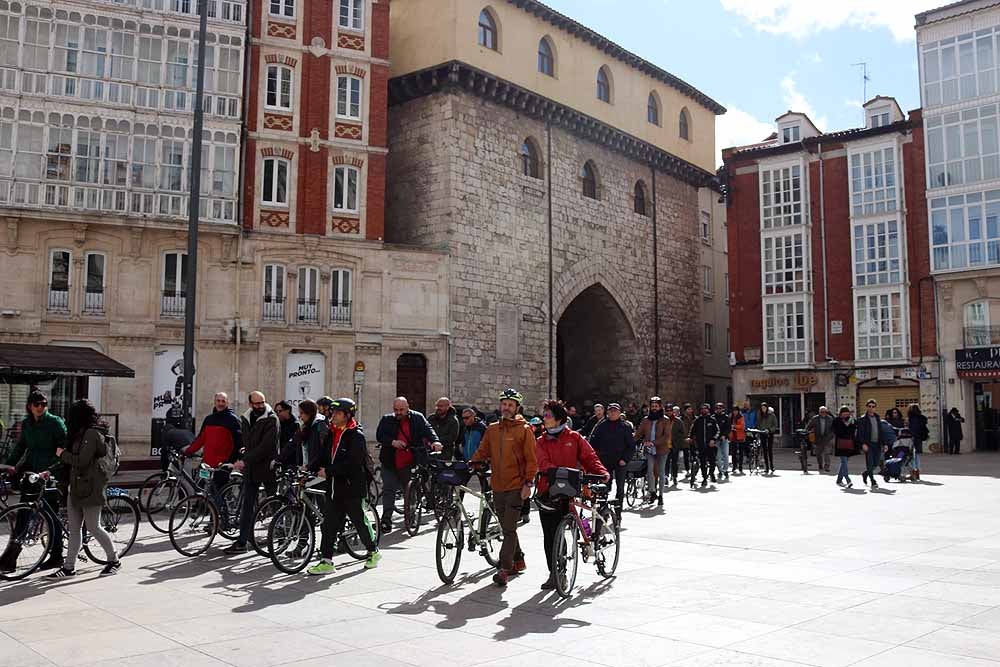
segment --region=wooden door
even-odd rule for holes
[[[397,359],[396,372],[397,376],[396,385],[396,395],[406,397],[412,410],[418,411],[426,415],[427,385],[427,358],[420,354],[403,354]]]

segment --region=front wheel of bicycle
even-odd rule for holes
[[[499,555],[503,540],[503,533],[498,519],[490,507],[485,507],[479,522],[479,531],[480,549],[483,556],[492,567],[499,567]]]
[[[446,510],[438,525],[436,543],[436,565],[439,578],[444,584],[449,585],[453,583],[459,567],[464,547],[464,524],[461,511],[454,506],[450,509]]]
[[[168,477],[167,471],[160,471],[151,475],[144,480],[140,486],[138,494],[138,499],[140,510],[144,513],[149,513],[149,498],[152,491],[159,482]],[[154,508],[158,511],[163,508]]]
[[[595,554],[595,562],[598,574],[606,579],[614,575],[618,565],[620,554],[620,531],[618,523],[612,511],[606,508],[600,515],[596,529],[591,538],[594,544]]]
[[[295,574],[300,572],[309,564],[315,549],[315,527],[305,505],[304,504],[287,505],[278,511],[271,522],[268,532],[267,545],[269,555],[276,568],[287,574]]]
[[[108,496],[100,512],[100,522],[101,526],[111,539],[115,552],[116,560],[120,559],[128,553],[134,544],[138,532],[141,516],[138,502],[127,495]],[[103,565],[108,563],[106,554],[88,529],[83,546],[84,551],[89,559],[94,562]]]
[[[629,478],[626,483],[625,496],[627,504],[630,508],[634,507],[637,503],[639,499],[639,490],[637,482],[635,478]]]
[[[239,535],[240,514],[243,500],[243,481],[231,481],[222,488],[219,494],[220,503],[219,510],[219,534],[229,540],[236,540]]]
[[[204,554],[210,547],[218,533],[219,523],[218,511],[213,502],[204,495],[196,494],[185,498],[177,504],[170,516],[168,533],[171,543],[178,552],[189,557],[195,557]]]
[[[408,535],[412,537],[416,536],[419,530],[422,519],[423,509],[423,500],[422,485],[418,480],[414,479],[408,484],[405,495],[404,506],[404,526]]]
[[[358,560],[365,560],[368,555],[368,550],[360,536],[358,531],[367,530],[377,548],[379,544],[381,535],[381,529],[378,511],[363,498],[362,507],[364,522],[363,526],[355,526],[350,520],[341,536],[341,544],[350,556]]]
[[[173,511],[180,501],[187,496],[187,492],[183,484],[175,477],[167,477],[156,483],[148,495],[146,501],[147,517],[151,526],[160,533],[169,533],[169,521]]]
[[[261,556],[268,557],[267,542],[268,530],[273,519],[279,510],[287,504],[286,497],[277,495],[272,495],[263,500],[259,505],[255,515],[251,536],[251,547]]]
[[[23,503],[10,506],[0,513],[0,550],[3,554],[4,567],[0,567],[0,579],[8,581],[19,580],[29,575],[38,568],[49,554],[54,529],[50,518],[39,509],[28,503]]]
[[[553,545],[552,554],[551,571],[554,577],[556,590],[561,597],[565,598],[569,597],[575,584],[579,559],[578,528],[575,518],[571,515],[566,515],[558,525]]]

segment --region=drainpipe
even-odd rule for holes
[[[245,186],[245,179],[247,160],[248,128],[247,126],[248,114],[247,93],[250,89],[250,62],[252,51],[252,3],[245,3],[246,21],[244,38],[243,81],[243,103],[241,108],[240,149],[240,168],[238,177],[236,218],[239,234],[237,241],[237,254],[235,272],[235,303],[234,324],[235,328],[233,362],[233,379],[234,393],[233,398],[239,414],[240,398],[240,362],[239,358],[241,345],[241,291],[240,276],[242,261],[242,248],[244,233],[243,223],[244,205],[243,190]]]
[[[824,334],[824,362],[828,363],[830,356],[829,325],[828,284],[827,261],[827,248],[825,228],[825,176],[822,141],[818,141],[819,172],[819,193],[821,246],[821,261],[823,280],[823,312]]]
[[[553,220],[552,197],[552,149],[551,122],[546,122],[547,150],[546,168],[547,194],[547,224],[548,246],[548,338],[548,397],[554,397],[555,351],[554,294],[553,283],[554,279],[553,258]]]
[[[654,316],[654,395],[660,396],[660,330],[659,307],[658,264],[657,217],[657,197],[655,164],[651,164],[652,208],[652,230],[654,282],[654,298],[653,302]]]

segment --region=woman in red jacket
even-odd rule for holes
[[[576,468],[593,475],[604,475],[605,480],[609,480],[609,474],[590,444],[577,432],[568,426],[568,414],[564,406],[551,400],[544,404],[542,416],[544,430],[536,442],[536,454],[539,475],[538,496],[547,497],[548,489],[548,469],[561,467]],[[541,503],[552,510],[544,510],[539,506],[539,516],[543,531],[543,540],[547,567],[551,568],[552,547],[558,525],[568,510],[568,502],[565,498]],[[540,586],[542,590],[555,589],[555,581],[550,569],[548,580]]]

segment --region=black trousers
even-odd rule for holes
[[[695,453],[692,447],[688,447],[683,449],[683,463],[685,470],[693,474],[694,468],[697,464],[696,463],[692,464],[692,457]]]
[[[672,480],[672,481],[676,485],[678,473],[678,458],[680,450],[676,447],[671,447],[667,453],[667,460],[665,470],[666,477]]]
[[[696,478],[698,470],[700,469],[703,481],[708,481],[710,475],[714,477],[714,472],[717,461],[717,448],[704,447],[700,447],[696,450],[694,450],[695,458],[693,471],[691,477],[692,484]]]
[[[241,494],[241,502],[239,519],[240,531],[237,543],[241,545],[246,545],[252,537],[253,526],[258,507],[258,490],[261,483],[250,479],[248,475],[243,479]],[[275,481],[264,482],[265,492],[268,497],[276,492],[276,485]]]
[[[552,512],[538,512],[539,519],[543,530],[543,543],[547,568],[551,574],[552,555],[554,540],[558,526],[568,510],[568,503],[564,501],[556,504],[560,511]]]
[[[616,460],[612,465],[604,464],[615,484],[616,492],[615,496],[617,500],[621,500],[625,497],[626,470],[627,466],[619,466]],[[609,491],[610,489],[610,479],[609,481]]]
[[[743,471],[743,462],[745,442],[730,441],[730,445],[732,462],[732,470],[738,470],[742,473]]]
[[[773,435],[769,433],[760,434],[761,445],[763,458],[764,468],[772,472],[775,470],[774,466]]]
[[[320,549],[321,557],[328,560],[333,557],[336,541],[343,529],[346,519],[350,518],[356,529],[359,536],[369,552],[377,551],[377,547],[365,522],[365,517],[362,506],[362,499],[366,492],[365,488],[354,489],[350,484],[347,478],[335,477],[333,481],[332,495],[325,496],[325,506],[323,512],[322,536]]]

